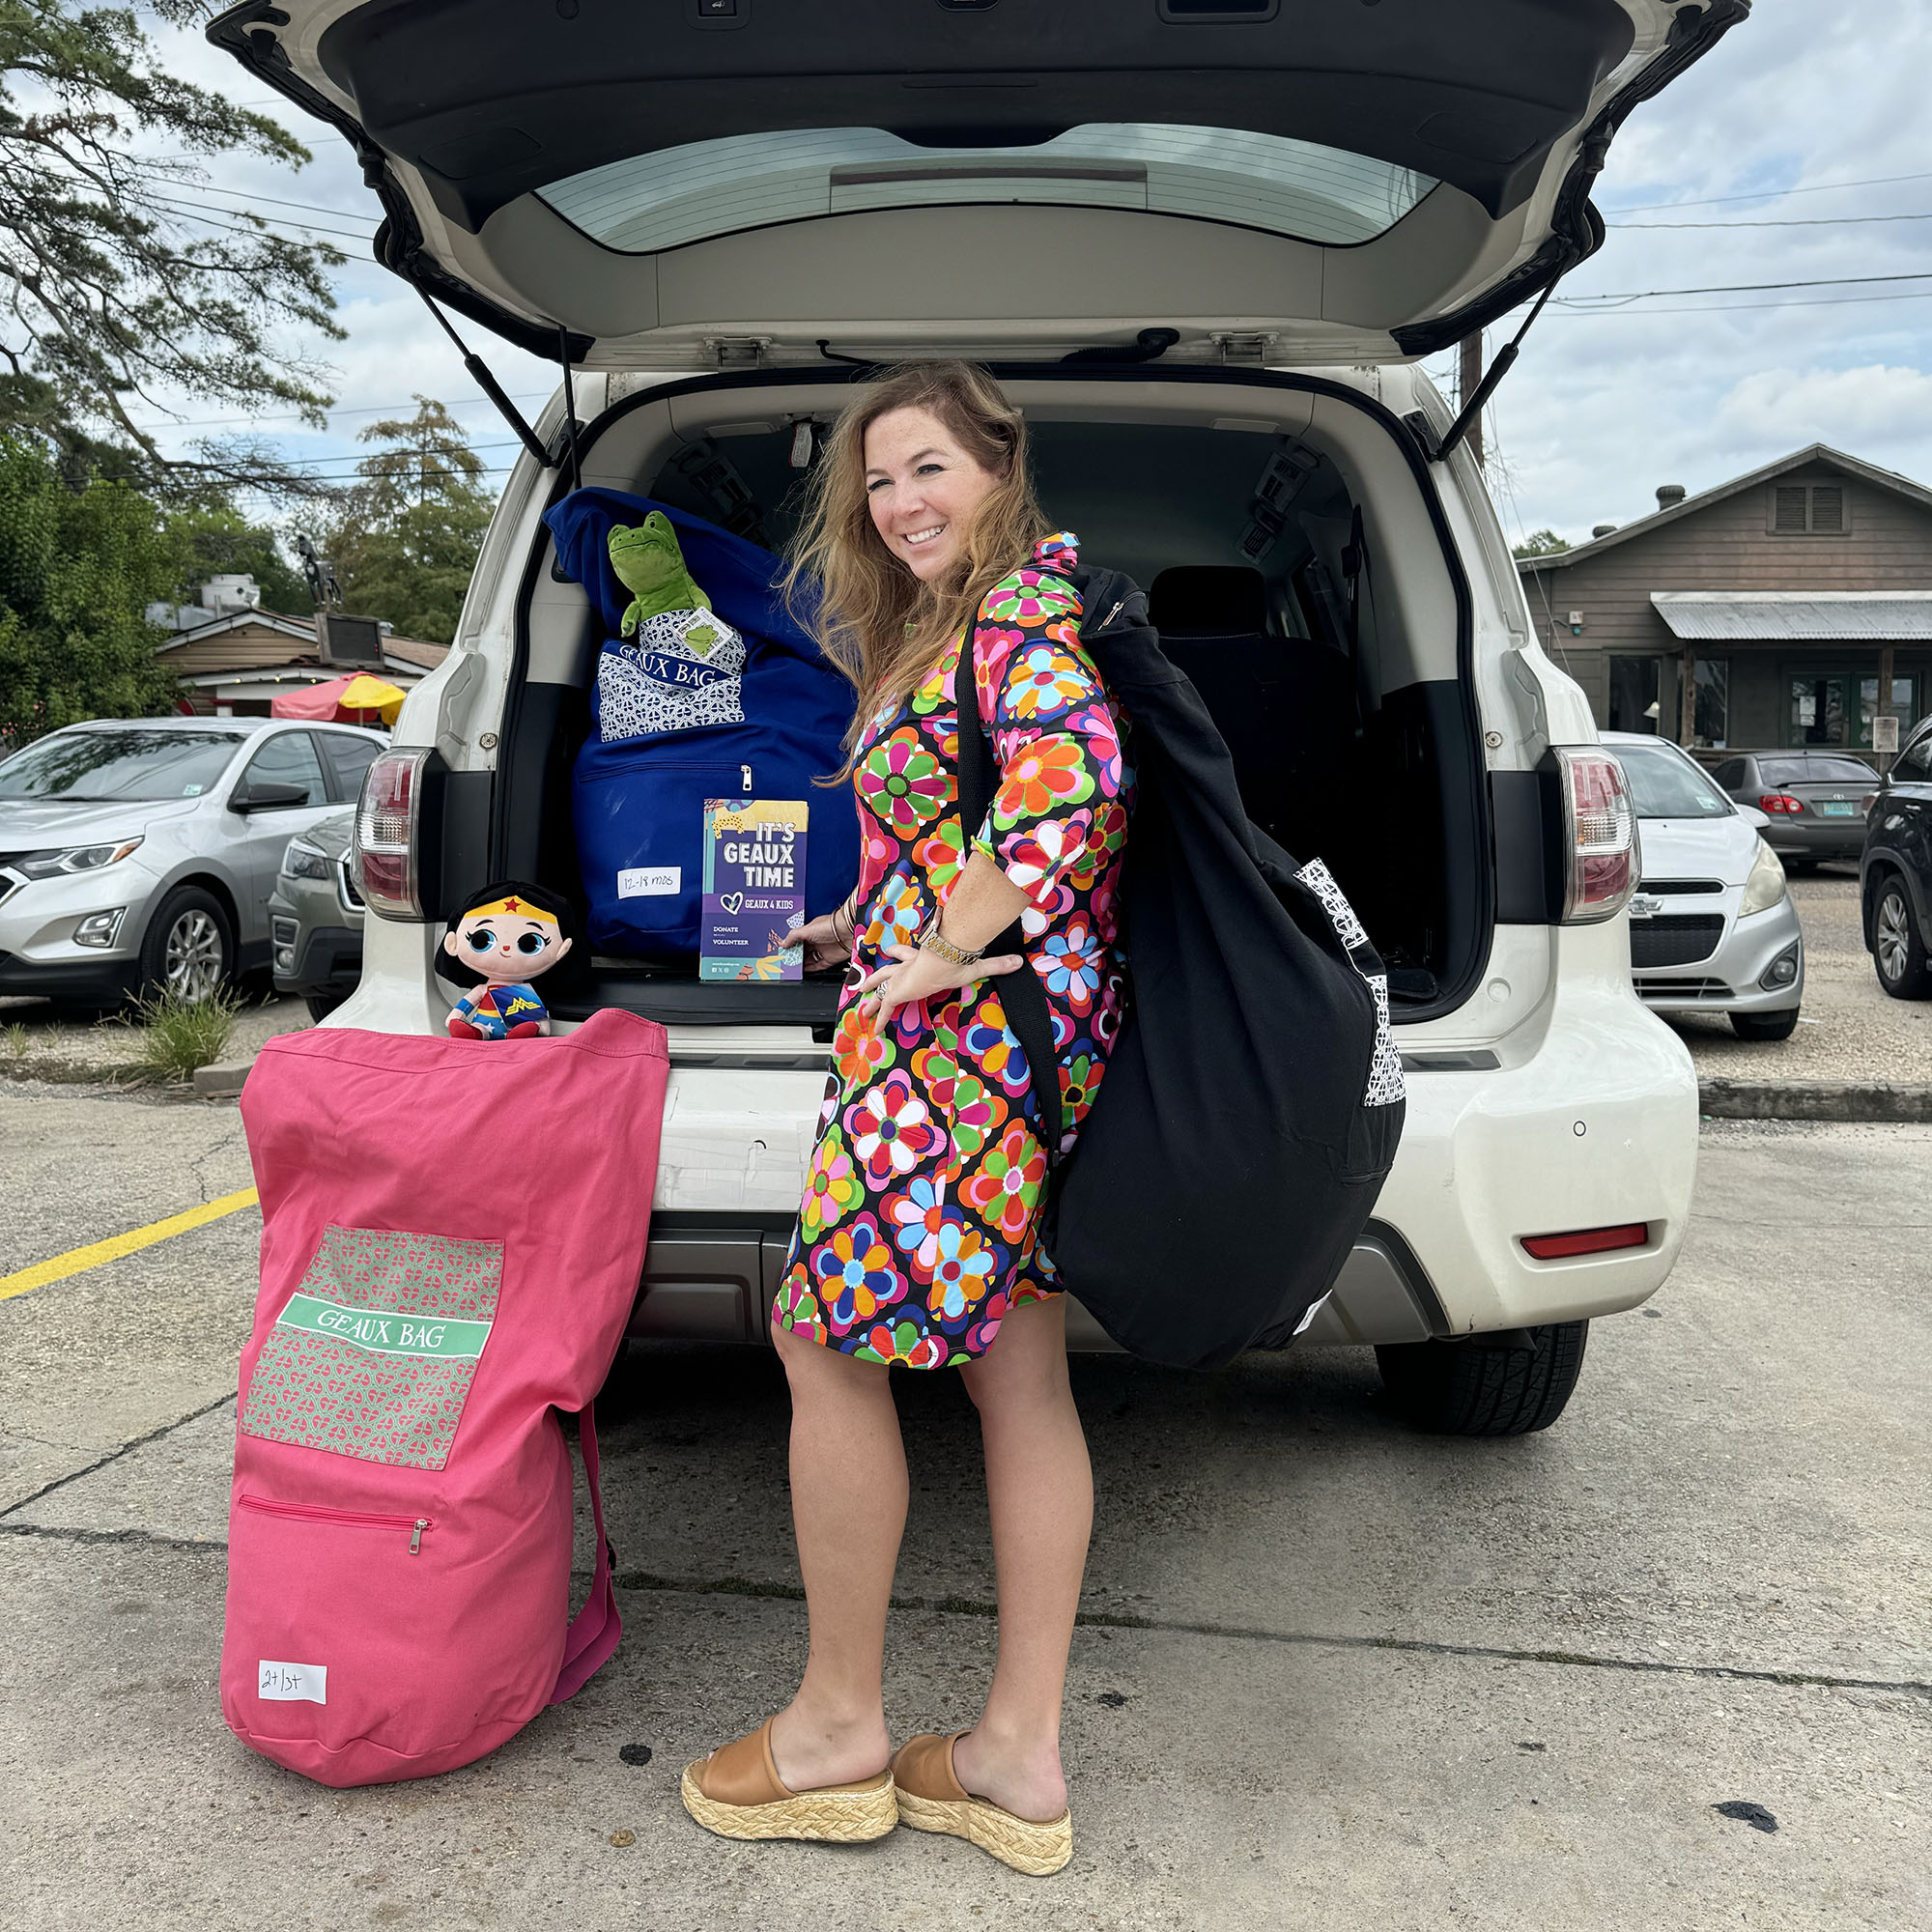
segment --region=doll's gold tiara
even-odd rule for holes
[[[511,895],[497,900],[469,909],[464,916],[465,921],[486,918],[500,914],[506,914],[533,921],[543,921],[557,926],[558,922],[554,914],[517,895]]]

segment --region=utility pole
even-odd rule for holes
[[[1459,410],[1465,407],[1480,385],[1483,375],[1483,335],[1479,330],[1463,339],[1460,345]],[[1480,412],[1471,422],[1464,439],[1480,470],[1484,461],[1484,450],[1482,422]]]

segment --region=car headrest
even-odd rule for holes
[[[1175,566],[1162,571],[1154,578],[1150,596],[1150,619],[1158,631],[1179,635],[1260,635],[1267,630],[1264,582],[1261,571],[1251,566]]]

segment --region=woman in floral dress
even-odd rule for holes
[[[793,580],[822,584],[816,628],[860,690],[849,765],[865,840],[860,881],[848,906],[804,929],[811,964],[851,963],[798,1230],[771,1319],[793,1391],[791,1491],[810,1624],[810,1656],[798,1696],[772,1721],[687,1771],[683,1798],[699,1822],[727,1835],[864,1838],[902,1822],[967,1836],[1024,1871],[1058,1870],[1072,1847],[1058,1745],[1062,1690],[1092,1517],[1091,1468],[1066,1378],[1064,1296],[1037,1234],[1047,1168],[1039,1082],[1058,1078],[1063,1150],[1075,1144],[1122,1018],[1118,897],[1132,792],[1120,718],[1080,640],[1076,538],[1047,529],[1027,481],[1024,421],[982,369],[954,363],[916,365],[868,389],[842,415],[818,472]],[[959,1366],[981,1415],[1001,1612],[998,1664],[980,1724],[953,1737],[917,1736],[891,1760],[880,1688],[885,1616],[909,1490],[888,1369]],[[959,809],[957,679],[971,674],[999,778],[983,825],[963,827]],[[1031,1068],[1001,1003],[1000,981],[1030,966],[1046,991],[1058,1065]],[[1020,950],[987,953],[1016,924]]]

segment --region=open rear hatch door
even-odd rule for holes
[[[209,29],[263,80],[349,136],[385,208],[378,257],[427,293],[529,349],[606,367],[817,362],[824,352],[870,357],[916,350],[1033,358],[1096,348],[1132,360],[1143,328],[1174,329],[1173,360],[1381,361],[1435,352],[1536,293],[1602,243],[1604,227],[1587,195],[1618,124],[1748,12],[1746,0],[245,0]]]

